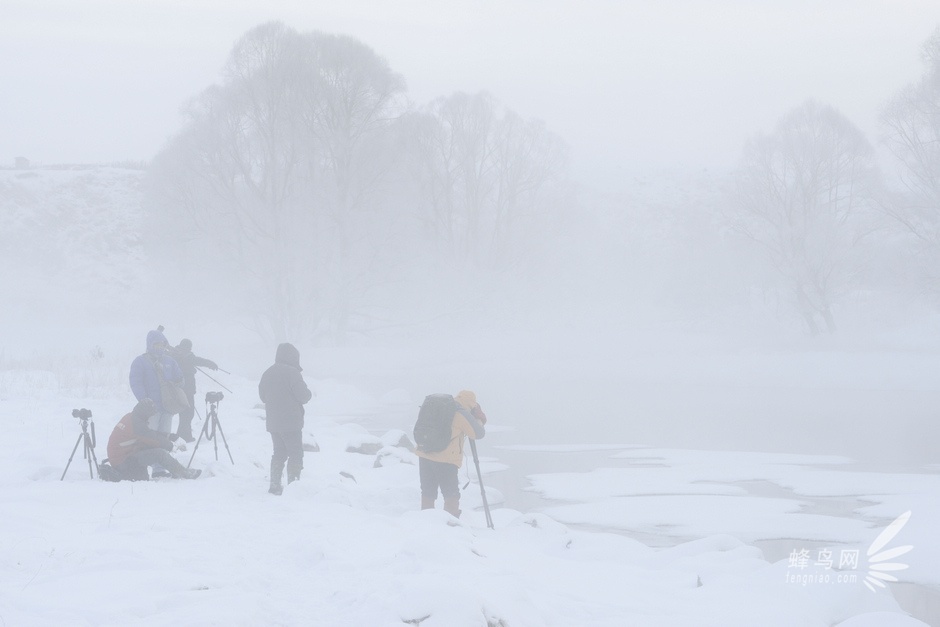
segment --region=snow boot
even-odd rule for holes
[[[287,480],[288,484],[293,482],[299,480],[301,473],[301,469],[299,468],[293,469],[288,466],[287,473]]]
[[[281,481],[284,466],[284,462],[275,462],[272,458],[271,467],[270,486],[268,492],[275,495],[281,495],[283,491],[283,487]]]
[[[421,498],[421,509],[423,510],[430,509],[434,509],[435,505],[435,498],[423,496]]]
[[[461,511],[459,508],[459,497],[457,498],[444,499],[444,505],[443,509],[454,516],[456,518],[460,518]]]

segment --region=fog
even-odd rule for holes
[[[0,369],[67,371],[95,367],[95,385],[119,387],[148,330],[162,323],[172,342],[192,337],[195,350],[245,377],[260,376],[281,340],[299,345],[308,377],[345,381],[379,397],[398,389],[417,399],[432,391],[474,388],[492,420],[513,427],[502,442],[591,443],[842,454],[872,465],[936,462],[936,292],[937,239],[925,236],[934,217],[919,209],[936,200],[932,186],[911,185],[925,174],[894,130],[917,122],[897,98],[937,69],[920,55],[940,21],[935,2],[813,3],[589,3],[574,10],[562,2],[450,4],[354,3],[324,11],[299,3],[231,3],[224,12],[205,2],[137,6],[102,3],[12,2],[0,9],[3,92],[0,137],[9,167],[0,170],[0,216],[4,295]],[[807,153],[827,176],[786,178]],[[788,185],[785,195],[765,183],[777,176]]]
[[[565,1],[453,3],[350,1],[339,6],[313,7],[301,1],[231,2],[222,11],[215,2],[83,3],[80,10],[68,2],[11,0],[0,7],[0,66],[6,94],[0,130],[7,150],[38,163],[77,163],[148,160],[179,127],[179,105],[214,81],[234,42],[254,25],[277,19],[297,29],[349,34],[374,49],[407,79],[409,96],[420,103],[457,91],[490,91],[515,111],[544,121],[573,147],[578,177],[608,183],[639,167],[727,168],[734,164],[746,137],[771,127],[786,110],[811,97],[835,105],[869,134],[876,131],[877,112],[887,96],[920,75],[917,47],[940,21],[940,9],[929,0],[815,3],[801,0],[794,2],[623,2],[593,1],[574,10]]]

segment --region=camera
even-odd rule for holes
[[[220,401],[225,397],[221,392],[212,391],[214,392],[207,392],[205,399],[207,403],[216,403]]]
[[[87,409],[84,408],[80,409],[72,409],[72,416],[78,418],[82,420],[86,420],[92,417],[92,411]]]

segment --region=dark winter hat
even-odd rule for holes
[[[150,351],[154,344],[161,342],[167,345],[170,345],[165,335],[161,331],[157,330],[153,330],[148,332],[146,341],[147,345],[147,350]]]
[[[142,398],[133,409],[133,414],[147,418],[157,413],[155,404],[153,400],[149,398]]]
[[[283,343],[278,346],[275,359],[276,363],[284,364],[295,367],[300,370],[302,370],[300,363],[300,354],[298,349],[290,343]]]
[[[190,351],[192,348],[192,341],[186,338],[182,338],[179,343],[178,348],[185,351]]]

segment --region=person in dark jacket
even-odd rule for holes
[[[195,479],[201,474],[200,470],[186,468],[169,453],[175,450],[185,450],[185,445],[174,435],[169,436],[149,428],[148,419],[157,412],[155,404],[150,398],[144,398],[127,414],[118,422],[111,434],[107,445],[108,459],[111,465],[120,475],[123,480],[149,480],[148,466],[158,466],[164,468],[175,478]]]
[[[275,363],[264,372],[259,383],[259,397],[265,405],[266,427],[271,436],[273,444],[273,454],[271,462],[271,475],[269,493],[279,495],[283,492],[281,477],[286,461],[288,483],[299,479],[303,464],[302,429],[304,425],[304,405],[312,399],[312,393],[303,380],[299,350],[289,343],[282,343],[277,347]]]
[[[179,420],[176,434],[187,442],[191,442],[195,440],[192,433],[192,421],[195,410],[195,398],[196,388],[195,375],[198,367],[205,367],[214,370],[218,370],[217,364],[211,360],[200,357],[192,353],[192,341],[184,337],[176,347],[170,350],[170,354],[175,360],[182,371],[184,380],[183,388],[186,393],[190,403],[190,407],[182,409],[179,413]]]
[[[158,369],[161,371],[166,380],[181,386],[183,382],[183,373],[176,361],[167,353],[169,345],[162,326],[147,333],[146,352],[134,359],[130,367],[129,380],[131,389],[138,401],[148,398],[152,400],[156,408],[156,413],[150,417],[149,424],[151,429],[166,434],[172,433],[173,413],[167,410],[163,405]],[[157,466],[154,470],[157,476],[168,476],[167,470]]]

